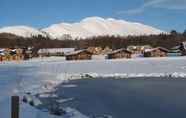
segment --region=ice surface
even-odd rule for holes
[[[89,77],[93,79],[95,77],[112,77],[119,78],[142,77],[165,77],[186,78],[186,57],[176,57],[154,58],[145,58],[125,59],[107,60],[98,58],[94,60],[80,61],[65,61],[63,57],[51,57],[49,58],[38,58],[27,61],[15,62],[2,62],[0,65],[0,90],[1,88],[0,95],[0,114],[5,118],[9,118],[10,112],[10,96],[14,95],[18,95],[22,96],[24,93],[29,92],[33,94],[42,93],[46,93],[55,90],[55,86],[59,85],[62,82],[67,82],[74,79],[81,79],[84,77]],[[56,117],[50,115],[46,112],[42,112],[35,109],[28,105],[22,104],[21,107],[23,107],[24,112],[21,112],[21,115],[30,116],[30,118],[41,118],[45,117],[50,118]],[[71,113],[80,115],[78,111],[68,108],[69,113]],[[76,87],[76,84],[71,86],[65,86],[68,87]],[[44,94],[43,97],[47,97],[47,94]],[[82,116],[81,118],[86,117],[81,114]],[[77,118],[73,114],[72,117]],[[67,118],[71,118],[69,116],[65,116]],[[64,99],[60,101],[65,101]]]

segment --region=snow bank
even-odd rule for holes
[[[63,78],[64,81],[67,81],[69,79],[79,79],[83,77],[81,76],[89,75],[93,77],[99,77],[103,76],[107,77],[128,77],[126,78],[133,77],[182,77],[186,77],[186,67],[185,60],[186,62],[186,57],[166,57],[164,58],[144,58],[126,59],[106,60],[102,59],[82,61],[57,61],[52,63],[44,64],[42,68],[41,66],[41,71],[43,67],[45,71],[51,72],[56,74],[58,79]]]
[[[176,72],[172,73],[148,73],[150,74],[146,73],[131,73],[129,74],[123,73],[107,74],[102,74],[92,73],[86,74],[92,77],[93,78],[105,78],[112,77],[117,79],[124,78],[134,78],[138,77],[136,78],[140,77],[139,78],[143,77],[147,78],[148,77],[165,77],[178,78],[182,78],[186,77],[186,73],[179,73]]]

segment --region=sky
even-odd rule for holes
[[[122,19],[124,20],[138,22],[155,27],[165,31],[178,30],[176,31],[183,32],[186,28],[186,0],[0,0],[0,27],[10,26],[14,25],[26,25],[38,28],[43,28],[51,25],[52,24],[64,22],[78,22],[84,18],[93,16],[97,16],[105,18],[111,18]]]

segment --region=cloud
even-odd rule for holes
[[[175,10],[186,10],[186,0],[146,0],[143,5],[138,7],[138,8],[131,9],[124,11],[120,11],[116,13],[118,14],[126,14],[131,15],[143,13],[147,8],[161,8]]]
[[[186,0],[147,0],[147,1],[144,5],[145,7],[149,7],[162,8],[170,9],[179,10],[185,10],[186,8]]]
[[[127,15],[139,14],[143,12],[144,12],[145,8],[146,7],[141,6],[143,7],[135,8],[137,9],[132,9],[124,11],[120,11],[116,13],[118,14],[129,14]]]

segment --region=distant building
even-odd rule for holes
[[[14,61],[23,60],[24,58],[23,49],[19,48],[14,49],[6,48],[4,49],[0,49],[0,61]]]
[[[112,59],[125,58],[131,58],[132,52],[122,48],[122,49],[115,50],[110,53],[108,53],[107,57],[108,59]]]
[[[165,48],[161,47],[156,47],[158,48],[146,49],[144,52],[144,57],[166,57],[168,52],[169,52],[169,50]]]
[[[90,60],[92,57],[92,53],[84,49],[85,50],[78,50],[73,52],[67,53],[65,56],[67,61],[68,60]]]
[[[140,54],[144,52],[144,50],[153,48],[149,45],[144,45],[142,46],[128,46],[127,49],[128,50],[132,52],[132,54]]]
[[[100,47],[88,47],[87,50],[93,54],[96,55],[102,54],[101,53],[103,49]]]
[[[75,50],[74,48],[44,48],[46,49],[41,49],[38,51],[38,55],[42,57],[49,56],[64,56],[66,53],[71,52]]]
[[[24,49],[23,47],[24,60],[26,60],[34,57],[34,47],[25,47]]]

